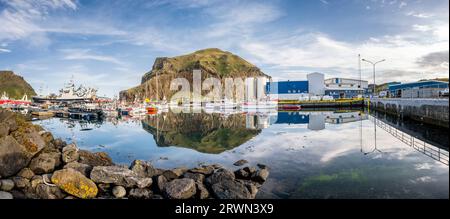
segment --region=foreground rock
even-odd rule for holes
[[[167,183],[164,188],[164,193],[168,199],[188,199],[194,196],[196,192],[196,185],[194,180],[193,179],[183,178],[184,179],[179,179],[171,180],[173,181]]]
[[[56,171],[53,175],[51,181],[56,185],[67,193],[77,197],[85,199],[88,198],[95,198],[98,192],[98,189],[95,183],[89,179],[79,172],[75,170],[68,168],[70,169],[65,169]]]
[[[2,191],[0,191],[0,199],[13,199],[13,195],[10,193]]]
[[[129,188],[134,187],[142,188],[149,187],[152,183],[152,178],[139,177],[138,174],[126,168],[117,166],[98,166],[94,167],[91,173],[91,178],[94,182],[98,183],[102,183],[119,185],[124,186]]]

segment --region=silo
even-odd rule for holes
[[[258,77],[256,83],[256,97],[257,101],[261,101],[265,99],[266,97],[266,90],[267,78],[265,77]]]
[[[254,77],[250,77],[245,80],[246,87],[246,101],[249,102],[255,102],[256,98],[256,94],[255,87],[256,89],[255,82],[255,78]]]
[[[307,75],[308,85],[309,94],[316,95],[324,95],[325,93],[324,74],[319,73],[315,72],[316,73],[311,73]]]

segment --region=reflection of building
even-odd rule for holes
[[[309,117],[308,129],[313,130],[321,130],[325,129],[325,115],[323,114],[311,114]]]
[[[342,123],[353,122],[367,119],[367,115],[366,114],[362,114],[359,112],[342,112],[338,113],[334,113],[330,115],[327,115],[326,120],[327,123],[340,124]]]
[[[339,78],[324,79],[324,74],[315,72],[307,75],[307,81],[291,81],[269,82],[266,86],[267,93],[274,98],[288,100],[295,100],[302,99],[306,96],[314,95],[315,96],[321,96],[326,95],[333,96],[335,99],[340,98],[354,98],[367,92],[368,86],[368,82],[366,81],[353,79]]]
[[[362,113],[358,111],[350,112],[352,111],[337,112],[329,111],[322,111],[318,112],[314,111],[309,112],[303,111],[298,112],[280,112],[275,116],[251,115],[247,115],[246,122],[246,128],[251,129],[261,129],[269,127],[269,125],[278,124],[307,124],[308,129],[313,130],[320,130],[325,129],[325,123],[339,124],[358,121],[367,119],[367,115]]]

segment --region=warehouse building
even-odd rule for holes
[[[354,98],[367,92],[369,82],[361,80],[342,78],[336,78],[324,79],[324,74],[315,72],[307,75],[307,80],[301,81],[289,81],[269,82],[266,86],[266,93],[273,99],[296,100],[311,96],[322,96],[326,95],[331,96],[335,99],[342,98]]]
[[[395,98],[434,98],[439,97],[445,95],[445,90],[448,96],[448,82],[439,81],[433,80],[429,80],[425,81],[421,81],[409,83],[388,85],[388,96]]]

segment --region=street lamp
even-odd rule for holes
[[[381,61],[374,62],[364,59],[361,60],[369,63],[372,64],[373,68],[373,91],[372,93],[374,96],[376,87],[375,74],[375,67],[377,63],[378,65],[378,63],[386,61],[385,59],[379,60]]]

